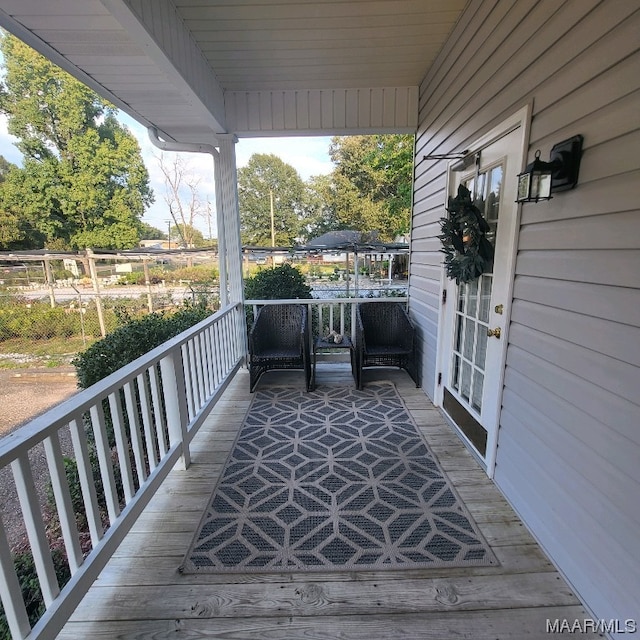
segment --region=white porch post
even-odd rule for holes
[[[225,247],[227,256],[230,302],[243,302],[242,261],[242,251],[241,246],[239,213],[237,193],[237,175],[235,149],[236,137],[232,135],[218,136],[220,182],[224,225]]]
[[[219,150],[213,154],[214,162],[214,178],[215,184],[216,214],[218,242],[219,279],[220,287],[220,303],[222,308],[226,307],[229,301],[228,277],[226,241],[226,228],[224,210],[224,203],[222,193],[221,163]]]
[[[216,180],[219,175],[224,235],[224,244],[227,266],[227,275],[229,287],[229,303],[244,302],[244,293],[242,271],[242,252],[237,185],[237,171],[235,151],[235,145],[237,138],[233,135],[218,135],[218,146],[219,154],[218,158],[219,172],[216,172]],[[236,326],[237,344],[242,345],[242,354],[248,354],[246,323],[246,318],[242,307],[241,312],[236,315]]]

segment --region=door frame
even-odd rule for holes
[[[508,246],[505,264],[501,266],[510,274],[506,298],[508,302],[504,317],[504,330],[501,338],[504,342],[496,384],[499,390],[495,410],[498,422],[488,435],[485,459],[483,460],[462,430],[443,412],[447,420],[451,423],[457,434],[485,470],[490,478],[494,477],[504,380],[512,304],[515,273],[515,264],[519,239],[521,215],[521,203],[515,206],[515,231]],[[532,103],[528,103],[512,115],[468,146],[468,153],[475,153],[496,142],[501,138],[516,130],[520,130],[521,157],[519,164],[519,171],[523,170],[527,162],[530,135]],[[442,302],[443,292],[446,288],[447,280],[445,270],[441,269],[441,274],[438,319],[438,329],[436,363],[436,376],[433,394],[434,404],[443,410],[444,382],[441,377],[445,360],[451,356],[449,348],[450,335],[453,330],[452,323],[447,317],[445,306]],[[446,199],[451,195],[452,166],[456,162],[450,162],[447,167],[446,180]],[[456,304],[452,299],[448,304]]]

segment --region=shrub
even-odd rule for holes
[[[23,303],[17,300],[12,305],[4,304],[0,310],[0,340],[5,340],[13,338],[46,339],[58,337],[65,338],[80,334],[80,324],[79,319],[75,314],[71,314],[61,307],[51,308],[49,304],[43,302]]]
[[[257,274],[245,280],[245,298],[250,299],[308,299],[312,297],[311,288],[307,285],[304,277],[300,270],[286,263],[277,267],[260,270]]]
[[[92,345],[73,360],[78,379],[78,386],[85,389],[178,334],[196,324],[211,314],[211,311],[203,306],[190,305],[171,315],[162,312],[149,314],[140,318],[135,318]]]
[[[22,593],[30,623],[33,627],[45,611],[45,605],[40,588],[34,561],[32,554],[27,551],[14,556],[14,564],[22,590]],[[70,573],[66,558],[63,552],[59,550],[52,550],[52,559],[60,587],[66,584],[70,578]],[[3,608],[0,604],[0,638],[11,638],[7,619]]]

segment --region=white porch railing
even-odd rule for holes
[[[38,622],[31,628],[3,522],[0,517],[0,594],[13,639],[51,639],[55,637],[178,459],[189,466],[189,444],[226,387],[244,361],[246,353],[245,309],[239,302],[220,311],[29,423],[0,441],[0,469],[11,468],[46,610]],[[45,518],[36,489],[29,453],[42,442],[71,578],[61,589],[56,576],[51,549],[45,528]],[[360,302],[395,301],[406,304],[406,298],[339,298],[299,300],[252,300],[245,302],[255,312],[262,305],[290,303],[307,305],[315,333],[322,333],[326,326],[354,337],[356,304]],[[91,550],[83,552],[77,520],[78,499],[74,505],[66,474],[60,432],[69,429],[80,488],[80,518],[86,520]]]
[[[185,466],[189,465],[189,443],[244,360],[245,308],[239,303],[227,307],[39,417],[0,441],[0,469],[11,468],[46,610],[38,622],[31,628],[4,526],[0,518],[0,595],[13,638],[54,638],[175,463],[182,457]],[[44,446],[56,511],[71,575],[69,582],[62,589],[58,582],[29,454],[41,442]],[[70,430],[81,495],[74,504],[65,469],[65,460],[60,441],[60,432]],[[90,551],[83,551],[76,513],[80,501],[81,519],[87,522]]]

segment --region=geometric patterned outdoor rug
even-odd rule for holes
[[[494,565],[499,563],[423,439],[392,383],[369,384],[361,391],[348,387],[331,387],[309,392],[288,388],[275,388],[257,391],[180,570],[185,573],[234,573],[400,569]]]

